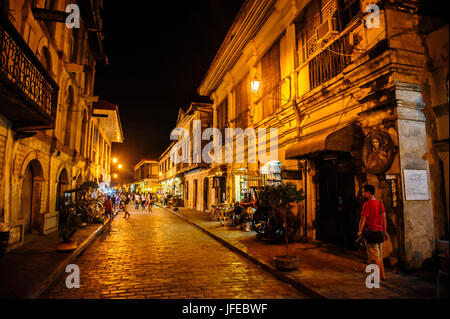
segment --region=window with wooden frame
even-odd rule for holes
[[[263,119],[273,114],[280,107],[281,93],[280,84],[281,80],[280,61],[280,50],[279,41],[277,41],[269,50],[263,57],[261,61],[262,75],[262,79],[263,87],[262,85],[263,95],[262,101],[263,113]]]
[[[94,127],[93,142],[92,154],[93,153],[92,159],[94,163],[98,163],[97,152],[98,135],[98,131],[96,127]]]
[[[361,7],[360,0],[339,0],[340,6],[340,19],[341,29],[343,30],[354,20],[360,15],[361,11]]]
[[[235,118],[234,120],[235,124],[235,128],[242,128],[244,131],[248,126],[248,118],[249,96],[249,74],[247,74],[237,85],[235,88]]]
[[[228,125],[228,98],[225,98],[217,107],[216,113],[217,115],[217,129],[221,131],[222,137],[222,145],[225,138],[225,130]]]

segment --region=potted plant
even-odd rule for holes
[[[10,230],[9,226],[5,223],[0,222],[0,259],[5,254],[7,246],[8,246],[10,235]]]
[[[282,237],[286,246],[286,255],[274,256],[274,264],[277,269],[286,271],[298,269],[299,264],[299,260],[297,256],[289,255],[289,242],[298,229],[298,221],[292,212],[292,204],[297,203],[304,200],[304,194],[303,190],[297,190],[295,185],[288,183],[286,184],[282,183],[275,186],[266,186],[261,190],[260,195],[263,204],[269,207],[268,214],[267,228],[269,236],[276,237]]]
[[[71,240],[72,237],[81,225],[81,221],[79,216],[77,215],[76,210],[73,206],[68,203],[62,205],[60,213],[60,217],[59,234],[62,240],[63,241],[58,244],[57,249],[59,251],[71,251],[77,248],[77,242]]]

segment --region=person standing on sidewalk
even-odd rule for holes
[[[386,235],[386,215],[384,206],[381,201],[375,198],[375,187],[372,185],[365,185],[363,188],[363,197],[368,200],[363,204],[359,226],[358,237],[361,236],[364,229],[364,239],[366,243],[366,247],[369,263],[374,263],[379,267],[381,280],[386,280],[383,261],[382,244]]]
[[[107,196],[107,198],[104,203],[105,215],[107,217],[112,218],[113,204],[110,196]]]

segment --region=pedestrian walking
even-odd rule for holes
[[[148,204],[148,211],[151,212],[152,212],[153,200],[154,199],[150,196]]]
[[[126,218],[130,217],[130,215],[127,209],[124,201],[122,201],[120,208],[120,210],[124,212],[124,218]]]
[[[362,209],[360,222],[359,224],[358,237],[362,236],[364,230],[363,237],[365,241],[368,258],[369,263],[374,263],[379,267],[381,280],[385,281],[386,279],[383,261],[382,244],[386,236],[386,215],[384,206],[382,202],[375,198],[375,187],[372,185],[365,185],[363,188],[363,197],[368,200],[364,204]]]
[[[139,198],[139,196],[135,196],[135,210],[137,211],[139,208],[140,203]]]
[[[112,218],[113,204],[110,196],[107,196],[107,198],[104,203],[105,216],[111,218]]]
[[[142,194],[141,199],[141,203],[142,209],[146,210],[145,209],[146,203],[146,199],[144,194]]]

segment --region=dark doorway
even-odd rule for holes
[[[355,165],[353,160],[350,155],[343,153],[341,154],[332,154],[324,155],[317,159],[318,177],[318,191],[317,238],[324,241],[338,244],[343,246],[352,247],[357,231],[358,215],[356,211],[357,205],[355,193]]]
[[[208,208],[208,202],[209,184],[209,179],[207,178],[205,178],[203,183],[204,189],[204,195],[203,206],[203,210],[206,212]]]
[[[23,219],[24,223],[24,234],[38,233],[43,231],[43,220],[40,212],[41,208],[41,195],[43,179],[43,173],[41,165],[38,160],[33,160],[28,164],[23,178],[21,192],[21,200],[20,219]]]
[[[67,189],[67,187],[69,183],[68,179],[68,175],[66,169],[63,169],[60,174],[58,180],[56,196],[56,210],[58,211],[60,210],[64,195]]]
[[[63,204],[65,193],[67,189],[69,182],[68,175],[66,169],[63,169],[60,174],[58,180],[56,194],[56,210],[59,211],[61,210]],[[62,221],[60,219],[60,226]],[[61,218],[61,213],[60,216]]]
[[[193,209],[196,210],[197,208],[197,194],[198,186],[197,179],[194,180],[193,191]]]

